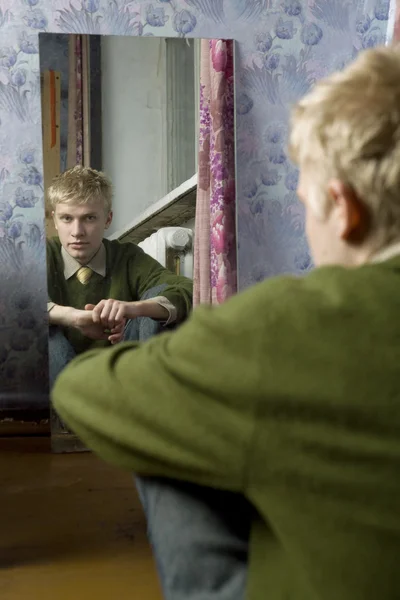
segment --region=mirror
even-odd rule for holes
[[[62,355],[61,363],[70,361],[71,344],[74,354],[83,352],[97,344],[84,335],[79,338],[75,330],[54,316],[57,308],[69,306],[83,311],[89,296],[83,302],[79,285],[95,290],[89,304],[96,304],[101,297],[132,302],[141,298],[128,298],[126,289],[135,287],[131,282],[121,282],[120,275],[109,268],[110,246],[116,240],[143,243],[143,250],[176,275],[193,276],[193,237],[200,121],[200,58],[201,40],[147,37],[107,36],[43,33],[39,39],[41,82],[44,185],[47,193],[55,177],[79,164],[103,172],[111,179],[113,191],[113,209],[112,222],[107,218],[97,242],[97,249],[88,262],[77,258],[86,247],[79,239],[72,244],[63,242],[60,225],[81,219],[68,209],[58,215],[60,204],[55,207],[56,229],[52,209],[46,192],[46,233],[49,240],[59,234],[59,241],[47,241],[52,253],[48,256],[49,291],[50,383],[54,380],[51,364]],[[53,447],[57,451],[78,450],[80,443],[68,434],[54,414],[52,420]],[[152,251],[148,243],[148,235],[166,225],[184,227],[175,240],[158,239]],[[90,267],[90,282],[76,282],[82,264]],[[55,334],[67,339],[68,345],[55,351],[51,348]],[[218,112],[219,123],[233,123],[233,83],[229,119],[223,120]],[[233,80],[233,52],[225,57],[230,63],[229,74]],[[94,211],[93,215],[84,215],[85,219],[100,218]],[[232,149],[234,134],[231,130],[228,135]],[[174,307],[161,305],[168,311],[169,318]],[[87,205],[72,204],[83,211]],[[123,248],[127,254],[131,245]]]

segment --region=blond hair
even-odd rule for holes
[[[112,209],[112,185],[110,180],[104,173],[88,167],[83,167],[78,165],[70,169],[55,177],[48,189],[47,194],[50,205],[54,210],[57,204],[61,203],[78,204],[85,204],[97,199],[102,199],[104,202],[104,208],[107,215]]]
[[[292,159],[303,169],[313,175],[320,193],[315,193],[311,202],[313,210],[322,217],[329,211],[330,201],[326,189],[329,179],[337,178],[354,190],[369,211],[372,231],[388,242],[399,236],[400,232],[400,50],[396,47],[381,47],[362,52],[354,62],[343,71],[319,82],[295,107],[292,113],[292,126],[289,146]]]

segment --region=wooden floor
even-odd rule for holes
[[[0,439],[0,600],[162,600],[150,549],[147,542],[144,519],[131,476],[106,465],[89,453],[69,455],[52,455],[49,451],[49,441],[44,438],[28,440]]]

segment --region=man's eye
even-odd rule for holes
[[[71,218],[66,216],[65,216],[61,218],[63,219],[62,220],[66,222],[70,222],[71,220]]]
[[[96,220],[96,217],[94,216],[88,216],[87,219],[88,221],[92,221]]]

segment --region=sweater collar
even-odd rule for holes
[[[62,246],[61,253],[64,265],[64,276],[66,280],[71,279],[82,266],[86,266],[90,268],[95,272],[104,278],[106,274],[106,250],[103,242],[99,249],[92,259],[85,265],[80,264],[78,261],[68,254],[68,252]]]

